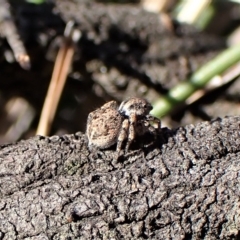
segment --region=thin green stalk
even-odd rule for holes
[[[35,4],[41,4],[45,2],[45,0],[26,0],[27,2]]]
[[[167,114],[171,111],[180,103],[186,100],[190,96],[198,89],[203,87],[216,75],[220,74],[226,70],[231,66],[240,60],[240,43],[224,51],[209,62],[203,66],[192,75],[189,80],[181,83],[176,86],[169,91],[169,93],[158,100],[153,104],[154,107],[151,114],[157,117],[161,117]]]
[[[203,13],[206,12],[211,3],[211,0],[192,1],[193,0],[182,0],[175,10],[175,19],[179,21],[180,22],[182,22],[195,25],[197,21],[201,18]]]

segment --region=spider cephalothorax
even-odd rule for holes
[[[123,101],[120,105],[118,109],[118,110],[122,115],[130,117],[132,115],[133,115],[139,118],[144,117],[148,115],[152,109],[152,108],[151,104],[144,99],[138,98],[130,98],[130,99]]]
[[[160,120],[154,117],[149,114],[152,109],[151,104],[144,99],[138,98],[129,98],[128,100],[124,101],[120,104],[119,108],[117,110],[117,103],[114,101],[105,104],[100,108],[90,113],[88,117],[86,134],[88,138],[88,145],[90,149],[96,148],[99,149],[105,149],[117,143],[117,152],[120,152],[124,141],[127,140],[125,149],[128,151],[130,145],[136,136],[143,134],[147,130],[152,132],[156,132],[155,128],[151,126],[150,122],[157,122],[159,128],[161,127]]]

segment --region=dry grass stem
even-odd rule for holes
[[[0,0],[0,15],[1,31],[2,35],[6,38],[14,54],[15,60],[19,63],[22,68],[27,70],[30,69],[31,65],[29,56],[22,41],[11,15],[10,11],[10,7],[7,1],[5,0]]]
[[[173,0],[142,0],[141,3],[143,8],[148,11],[153,12],[162,12],[167,10],[169,6],[173,3]]]
[[[48,135],[54,119],[59,101],[63,90],[72,61],[74,53],[75,41],[78,41],[80,35],[73,31],[78,31],[73,29],[73,23],[69,22],[66,27],[65,33],[65,37],[63,43],[58,52],[56,59],[52,76],[47,94],[45,100],[40,119],[36,134],[39,135]]]

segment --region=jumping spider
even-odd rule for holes
[[[87,124],[86,134],[88,139],[88,146],[90,150],[97,149],[105,149],[117,143],[117,147],[116,149],[119,154],[122,148],[123,142],[127,139],[125,150],[127,152],[133,140],[135,139],[136,135],[140,135],[147,131],[155,133],[157,129],[153,127],[150,123],[153,122],[157,123],[157,128],[160,129],[161,125],[160,120],[148,114],[152,109],[151,104],[144,99],[138,98],[130,98],[120,104],[119,108],[117,110],[117,104],[114,100],[105,104],[100,108],[90,113],[88,117]]]

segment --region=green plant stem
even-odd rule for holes
[[[158,100],[153,104],[153,109],[151,114],[157,117],[161,117],[167,114],[171,111],[180,103],[184,101],[194,93],[198,89],[203,87],[215,76],[222,73],[226,70],[231,66],[240,60],[240,43],[224,51],[209,62],[203,66],[192,75],[189,80],[181,83],[176,86],[169,91],[169,93]]]
[[[45,0],[26,0],[27,2],[35,4],[41,4],[45,2]]]

